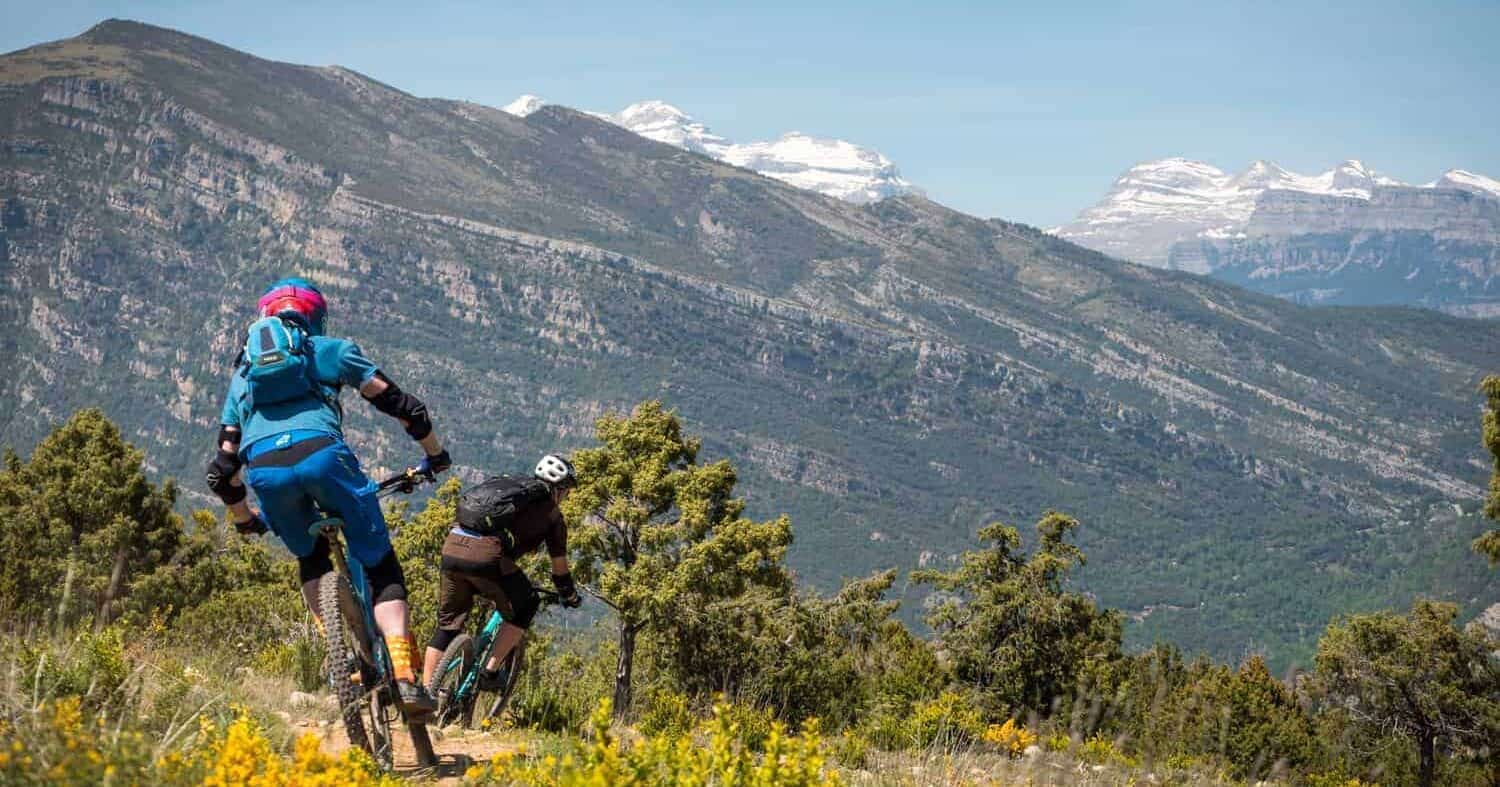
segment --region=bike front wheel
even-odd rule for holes
[[[438,701],[437,720],[439,728],[457,723],[464,727],[472,726],[475,701],[478,690],[475,680],[469,680],[470,685],[465,688],[464,684],[474,666],[474,647],[472,637],[465,633],[459,635],[449,644],[429,681],[428,690]]]
[[[378,677],[366,654],[372,655],[374,641],[364,629],[364,617],[347,578],[338,572],[331,572],[319,581],[318,610],[326,651],[325,675],[337,698],[340,714],[349,742],[370,754],[381,768],[390,770],[392,762],[389,710],[379,697],[379,690],[372,692],[367,689]]]
[[[489,704],[488,710],[484,718],[498,720],[504,712],[513,696],[518,685],[521,672],[525,662],[524,653],[526,641],[523,637],[516,645],[501,664],[500,668],[507,676],[505,684],[496,692],[494,698]]]

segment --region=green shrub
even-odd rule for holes
[[[980,712],[970,702],[966,696],[955,691],[945,691],[936,698],[916,705],[908,722],[908,737],[916,747],[936,746],[947,748],[976,741],[982,736],[985,729]]]
[[[1310,773],[1305,778],[1305,784],[1309,787],[1377,787],[1373,783],[1365,782],[1355,777],[1350,776],[1339,770],[1326,773]]]
[[[302,635],[307,629],[310,618],[295,587],[265,584],[247,587],[217,594],[202,604],[182,612],[170,630],[173,642],[197,649],[212,648],[217,652],[241,664],[248,664],[270,643],[287,642]]]
[[[515,725],[550,732],[578,732],[601,698],[609,696],[613,680],[614,650],[612,641],[599,641],[590,633],[572,637],[564,647],[553,641],[546,631],[534,628],[528,636],[525,669],[509,706],[510,719]]]
[[[687,698],[680,693],[666,689],[656,689],[648,694],[636,728],[644,735],[657,737],[680,738],[691,733],[695,720],[690,710]]]
[[[848,768],[855,769],[864,769],[868,763],[869,757],[870,741],[856,730],[846,729],[829,744],[830,752],[837,762]]]
[[[502,754],[486,765],[470,769],[465,778],[471,785],[598,785],[629,784],[641,787],[674,787],[679,784],[718,785],[756,785],[760,787],[805,787],[842,784],[839,774],[826,769],[821,742],[814,722],[798,736],[788,735],[780,722],[773,725],[763,743],[765,754],[754,753],[743,743],[742,733],[736,730],[728,706],[721,703],[706,731],[706,745],[695,745],[684,738],[650,737],[628,744],[610,733],[610,705],[606,699],[590,717],[588,738],[572,741],[566,754],[535,757]]]
[[[1076,697],[1082,688],[1113,672],[1113,664],[1121,659],[1122,617],[1118,611],[1099,608],[1093,599],[1069,587],[1068,574],[1085,561],[1082,551],[1068,540],[1079,521],[1051,511],[1035,525],[1040,542],[1029,555],[1022,552],[1020,531],[996,522],[978,530],[981,549],[965,552],[954,570],[919,569],[911,575],[919,583],[930,584],[944,595],[936,595],[926,617],[951,665],[955,680],[975,694],[973,700],[994,718],[1022,709],[1047,714],[1056,701]]]
[[[898,751],[908,749],[915,746],[908,723],[908,717],[897,714],[890,705],[882,705],[875,708],[865,714],[855,729],[858,734],[877,748],[888,751]]]
[[[1139,767],[1139,760],[1120,751],[1115,742],[1105,736],[1096,734],[1088,739],[1078,748],[1077,753],[1078,758],[1086,763],[1094,765],[1111,765],[1129,768]]]
[[[512,699],[508,710],[513,724],[518,727],[553,733],[570,733],[578,728],[578,720],[572,711],[555,691],[534,691],[523,693],[518,692]]]
[[[251,664],[260,673],[292,678],[300,691],[311,692],[321,689],[325,684],[322,668],[324,657],[324,650],[321,643],[311,638],[299,637],[288,641],[270,643],[257,654]]]
[[[196,710],[192,702],[195,686],[194,675],[177,658],[162,658],[155,666],[153,690],[148,700],[146,713],[142,717],[143,726],[150,730],[170,730],[193,716]]]
[[[729,733],[749,751],[762,752],[776,722],[774,715],[770,710],[743,703],[734,703],[722,702],[715,707],[715,724],[722,722],[728,725]]]
[[[41,640],[22,646],[18,662],[19,672],[28,681],[25,689],[30,695],[41,699],[71,697],[81,698],[85,710],[97,710],[118,698],[131,670],[125,656],[123,635],[120,630],[112,628],[99,633],[81,631],[67,644],[60,646],[49,640]]]

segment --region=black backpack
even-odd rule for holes
[[[534,477],[502,475],[487,480],[463,492],[459,498],[457,508],[457,522],[464,529],[483,535],[493,535],[509,530],[518,513],[533,503],[549,495],[550,487],[543,481]]]

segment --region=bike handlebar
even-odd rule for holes
[[[409,467],[401,473],[390,477],[379,482],[377,495],[383,497],[396,493],[411,494],[419,485],[436,482],[436,474],[431,472],[422,472],[413,467]]]

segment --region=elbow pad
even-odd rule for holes
[[[220,449],[208,464],[205,474],[205,479],[209,488],[227,505],[233,505],[243,501],[248,494],[244,485],[236,485],[231,482],[243,463],[235,453]]]
[[[432,432],[432,426],[425,404],[415,396],[403,391],[393,382],[381,375],[381,379],[388,383],[386,388],[368,401],[379,411],[387,415],[407,422],[406,433],[414,440],[422,440]]]

